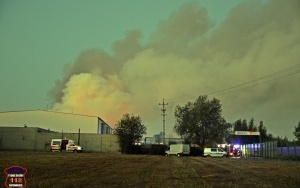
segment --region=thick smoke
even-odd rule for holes
[[[182,105],[189,101],[193,101],[200,95],[208,94],[221,100],[224,117],[230,122],[243,118],[249,119],[253,117],[258,125],[259,120],[264,121],[268,131],[276,135],[282,136],[286,135],[291,137],[293,128],[300,120],[299,108],[300,104],[299,74],[291,75],[300,71],[299,65],[294,67],[293,72],[286,72],[286,78],[277,79],[282,75],[278,73],[270,76],[269,82],[261,84],[259,79],[274,72],[299,64],[300,54],[300,2],[296,0],[284,1],[274,0],[264,3],[252,1],[241,4],[232,10],[225,21],[216,28],[208,17],[207,10],[196,4],[187,4],[177,11],[172,13],[166,20],[160,22],[156,31],[146,45],[141,45],[139,41],[141,33],[137,31],[129,31],[123,40],[117,41],[113,44],[113,51],[112,55],[97,49],[91,49],[81,53],[75,63],[65,67],[65,75],[49,93],[53,100],[53,110],[99,116],[113,126],[125,112],[141,116],[142,120],[148,127],[148,132],[153,135],[162,131],[162,120],[159,103],[164,97],[168,103],[167,129],[167,133],[171,133],[174,122],[174,109],[176,105]],[[242,86],[225,92],[213,93],[239,84]],[[258,80],[246,89],[240,89],[252,80]]]

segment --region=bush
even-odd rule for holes
[[[202,156],[204,151],[203,152],[203,148],[197,147],[190,147],[190,155],[193,156]]]
[[[168,146],[166,145],[160,145],[152,144],[151,149],[151,154],[154,155],[165,155],[165,150],[166,150]]]

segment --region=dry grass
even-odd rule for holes
[[[26,178],[28,187],[70,187],[74,188],[79,187],[176,187],[298,187],[300,184],[300,163],[291,163],[272,160],[252,159],[212,158],[192,157],[171,157],[144,155],[127,155],[113,154],[91,153],[62,153],[40,152],[14,152],[0,151],[0,169],[4,169],[10,166],[21,166],[27,168],[28,172]],[[4,185],[5,178],[4,171],[0,177],[0,184]]]

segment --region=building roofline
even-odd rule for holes
[[[16,128],[20,129],[18,128],[29,129],[36,129],[38,131],[48,132],[53,133],[57,133],[57,131],[52,131],[52,130],[39,127],[33,126],[34,127],[26,126],[11,126],[13,127],[7,126],[0,126],[0,128],[9,128],[10,129],[12,128]]]
[[[57,111],[47,110],[43,110],[37,109],[39,110],[26,110],[12,111],[0,112],[0,114],[9,113],[13,113],[17,112],[15,113],[22,112],[47,112],[61,114],[73,115],[87,117],[92,117],[97,118],[104,122],[104,123],[110,127],[112,127],[106,123],[103,119],[98,116],[94,116],[90,115],[79,114],[64,112]]]
[[[81,116],[92,117],[96,117],[100,118],[97,116],[89,115],[79,114],[64,112],[59,111],[47,110],[43,110],[37,109],[39,110],[26,110],[12,111],[0,112],[1,113],[7,113],[22,112],[31,112],[29,111],[36,112],[40,112],[38,111],[45,112],[49,112],[62,114],[75,115]]]
[[[99,119],[112,129],[113,128],[102,119],[99,117],[98,116],[98,121]]]

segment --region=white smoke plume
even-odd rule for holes
[[[127,33],[124,39],[113,43],[113,55],[97,49],[92,49],[82,52],[74,64],[66,66],[64,76],[49,93],[53,100],[53,110],[99,116],[112,126],[121,118],[124,113],[128,113],[141,116],[143,122],[147,125],[150,135],[156,134],[162,131],[162,120],[159,103],[164,99],[168,102],[167,111],[166,130],[168,134],[172,133],[174,122],[174,109],[176,105],[183,105],[189,101],[194,101],[200,95],[209,94],[210,98],[215,97],[221,100],[224,118],[230,122],[232,122],[240,118],[245,119],[254,118],[257,124],[262,120],[270,133],[280,136],[288,135],[291,139],[293,128],[300,120],[300,95],[299,78],[300,40],[300,1],[296,0],[283,1],[279,0],[271,0],[264,3],[257,1],[251,1],[241,4],[232,10],[223,23],[216,28],[210,20],[206,9],[194,3],[185,5],[179,10],[173,13],[165,20],[160,22],[156,31],[147,44],[141,45],[139,40],[142,34],[138,31],[131,31]],[[273,74],[278,79],[261,84],[258,79],[271,73],[280,71],[293,66],[290,72],[286,70],[286,78],[279,78],[282,74]],[[213,93],[240,84],[242,86],[234,88],[228,93],[223,92]],[[246,83],[256,79],[258,82],[251,82],[256,86],[245,89]]]

